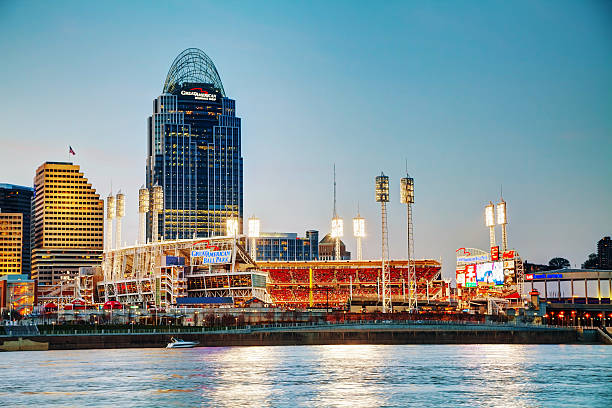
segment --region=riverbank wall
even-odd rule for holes
[[[200,346],[218,347],[233,346],[320,345],[359,344],[553,344],[600,343],[600,339],[595,330],[549,327],[500,325],[490,324],[464,325],[386,325],[382,324],[348,325],[337,324],[325,326],[267,327],[198,331],[183,332],[180,328],[170,329],[162,333],[155,331],[149,332],[101,333],[52,334],[19,336],[37,342],[48,343],[49,350],[124,348],[154,348],[165,347],[173,336],[189,341],[198,341]],[[16,340],[18,336],[0,336],[0,342]]]

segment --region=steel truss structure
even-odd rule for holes
[[[158,242],[118,249],[104,254],[103,265],[103,280],[97,284],[98,293],[101,301],[117,300],[124,304],[161,307],[175,305],[179,297],[229,297],[246,300],[254,297],[269,303],[271,299],[266,290],[267,275],[257,270],[257,266],[239,241],[243,237],[219,237],[202,240],[201,238]],[[231,251],[231,262],[223,264],[205,264],[200,257],[191,257],[193,250]]]
[[[213,62],[202,50],[195,48],[188,48],[179,54],[173,62],[170,68],[165,81],[163,89],[163,93],[171,93],[178,88],[184,83],[210,83],[220,90],[222,95],[225,96],[225,92],[218,72]]]

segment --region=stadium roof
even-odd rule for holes
[[[181,86],[184,83],[207,83],[211,84],[220,90],[222,95],[225,96],[223,85],[218,72],[213,62],[202,50],[195,48],[188,48],[179,54],[171,65],[164,84],[163,93],[170,93]]]

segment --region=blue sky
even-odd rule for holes
[[[66,160],[68,144],[77,151],[76,161],[103,196],[118,188],[127,193],[126,241],[133,242],[137,235],[136,194],[145,177],[146,120],[172,61],[185,47],[200,47],[214,60],[229,96],[237,100],[237,114],[243,118],[243,137],[245,214],[261,217],[263,231],[303,232],[311,227],[327,233],[332,212],[332,165],[337,163],[338,211],[348,225],[359,207],[368,224],[364,255],[373,258],[380,255],[380,218],[373,191],[374,177],[382,171],[391,177],[392,193],[389,211],[391,256],[405,257],[405,209],[399,202],[399,179],[404,176],[405,159],[416,186],[415,245],[417,257],[442,257],[447,278],[454,273],[454,250],[460,247],[488,247],[488,234],[483,221],[483,205],[499,198],[501,185],[508,205],[508,242],[528,260],[543,263],[556,256],[567,257],[573,265],[583,262],[602,236],[612,234],[612,7],[610,2],[576,1],[298,2],[18,2],[4,1],[0,3],[0,74],[4,96],[0,100],[0,182],[31,185],[35,168],[46,160]],[[344,239],[350,250],[356,249],[353,237]]]

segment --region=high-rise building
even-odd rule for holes
[[[25,274],[29,276],[31,272],[31,244],[30,240],[31,228],[31,214],[32,198],[34,190],[30,187],[21,186],[9,184],[0,184],[0,213],[18,213],[22,214],[21,248],[21,269],[20,273]]]
[[[611,237],[607,236],[598,241],[597,248],[598,252],[597,253],[598,265],[599,269],[612,269],[612,242]]]
[[[331,238],[331,233],[327,233],[324,237],[319,243],[318,247],[319,255],[319,260],[335,260],[335,238]],[[347,251],[344,243],[341,239],[339,243],[340,249],[340,260],[351,260],[351,252]]]
[[[314,230],[308,230],[305,238],[298,237],[296,233],[270,233],[262,232],[256,240],[256,257],[257,261],[310,261],[318,259],[318,231]]]
[[[155,221],[149,212],[147,224],[147,239],[151,240],[153,222],[157,222],[160,238],[169,239],[220,236],[225,235],[227,218],[238,219],[239,233],[242,233],[243,209],[243,160],[241,154],[241,119],[236,116],[235,101],[227,97],[217,70],[210,58],[199,49],[190,48],[182,52],[174,61],[167,75],[161,95],[153,101],[153,113],[148,120],[148,155],[146,165],[146,184],[149,189],[156,185],[162,186],[164,207]]]
[[[103,202],[78,166],[67,162],[46,162],[37,169],[34,180],[35,197],[33,201],[32,278],[38,279],[39,285],[57,284],[62,276],[76,276],[80,267],[96,266],[100,265],[103,246]]]
[[[8,274],[21,274],[22,268],[22,251],[23,229],[23,215],[20,213],[0,213],[0,276]]]

